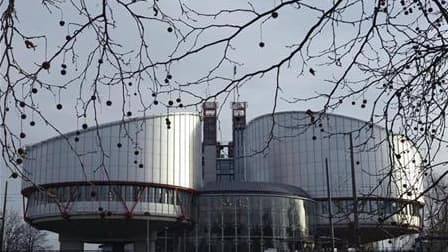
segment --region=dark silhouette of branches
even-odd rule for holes
[[[428,235],[439,236],[446,236],[448,233],[448,206],[447,204],[448,200],[448,196],[447,192],[448,188],[447,185],[446,180],[439,183],[426,195],[426,199],[428,212],[427,216],[428,218],[428,225],[425,231]]]
[[[422,163],[419,173],[420,179],[426,179],[434,168],[446,169],[447,161],[440,156],[446,148],[446,109],[448,105],[447,77],[448,21],[447,2],[440,0],[377,0],[373,1],[359,0],[314,1],[298,0],[225,4],[219,7],[182,0],[170,2],[133,0],[104,0],[95,4],[84,0],[43,0],[36,12],[54,21],[47,33],[39,34],[21,23],[22,11],[15,0],[1,0],[1,12],[0,101],[1,135],[2,156],[13,177],[20,177],[33,182],[21,168],[26,153],[24,145],[30,132],[38,128],[49,128],[62,137],[58,119],[51,114],[64,112],[72,115],[79,130],[87,129],[88,125],[98,126],[102,121],[102,111],[109,109],[118,111],[121,119],[163,110],[170,111],[196,107],[205,101],[229,97],[229,94],[261,80],[271,84],[274,89],[272,100],[272,113],[276,111],[279,102],[315,107],[308,110],[313,119],[308,126],[316,124],[325,113],[351,108],[363,111],[370,118],[365,127],[374,124],[382,124],[388,134],[380,142],[388,142],[391,152],[391,164],[397,159],[396,146],[391,135],[399,135],[406,141],[412,142],[420,152]],[[298,83],[312,79],[320,79],[323,85],[314,91],[315,96],[283,91],[283,82],[290,73],[296,76]],[[384,178],[393,177],[397,169],[405,169],[406,163],[398,167],[384,167]],[[436,185],[448,173],[444,172],[430,184],[426,192]],[[274,123],[267,145],[277,137],[273,133]],[[289,25],[290,33],[280,31],[283,25]],[[108,173],[103,161],[99,168]],[[293,31],[297,26],[304,30],[299,33]],[[99,140],[99,152],[104,152]],[[295,18],[292,26],[288,18]],[[82,169],[81,152],[79,162]]]
[[[13,210],[8,210],[5,224],[4,251],[19,251],[28,252],[48,249],[47,238],[47,233],[43,231],[38,230],[32,227],[28,224],[23,222],[21,217],[18,213]]]

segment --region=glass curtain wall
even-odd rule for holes
[[[218,252],[244,251],[251,252],[278,251],[302,251],[307,248],[311,248],[312,240],[310,228],[313,222],[314,202],[297,197],[266,195],[248,195],[225,194],[221,195],[201,195],[200,200],[200,217],[198,225],[197,251]]]

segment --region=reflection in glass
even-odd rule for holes
[[[297,249],[309,246],[312,240],[310,227],[314,220],[312,216],[314,209],[313,202],[298,197],[284,196],[227,194],[225,195],[204,195],[200,196],[200,209],[198,227],[199,251],[264,251],[270,249],[276,249],[276,251],[293,251]]]

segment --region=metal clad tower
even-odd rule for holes
[[[233,159],[234,157],[234,161],[235,181],[245,181],[244,150],[244,131],[246,127],[246,112],[247,102],[232,102],[232,129],[234,154]]]
[[[202,107],[203,109],[202,113],[203,117],[203,176],[204,184],[216,181],[216,167],[217,145],[216,137],[217,133],[217,102],[205,102]]]

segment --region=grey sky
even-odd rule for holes
[[[245,31],[231,43],[234,49],[228,53],[232,59],[244,64],[236,68],[236,77],[258,68],[267,66],[272,62],[288,54],[292,49],[285,47],[299,42],[304,37],[305,33],[317,20],[317,13],[303,7],[299,9],[287,8],[280,10],[278,18],[266,20],[263,25],[257,24]],[[16,7],[19,20],[18,26],[30,35],[47,35],[47,47],[43,39],[32,39],[37,46],[36,50],[27,49],[17,37],[16,57],[31,71],[35,70],[48,56],[53,54],[65,41],[65,36],[73,33],[76,27],[69,23],[85,21],[67,2],[63,4],[63,12],[53,8],[51,14],[42,6],[40,1],[16,1]],[[280,97],[288,99],[309,97],[327,91],[331,88],[327,81],[340,73],[342,69],[336,65],[324,66],[320,65],[324,60],[311,60],[305,65],[296,58],[290,68],[282,67],[280,80],[281,86]],[[63,133],[78,129],[84,121],[93,126],[92,109],[85,120],[76,118],[75,108],[81,83],[75,80],[66,90],[53,94],[43,91],[34,96],[34,102],[50,121]],[[248,101],[247,117],[249,121],[254,117],[271,112],[274,103],[275,81],[275,73],[268,73],[261,78],[257,75],[238,89],[239,101]],[[59,85],[66,82],[82,69],[88,53],[97,45],[93,31],[89,30],[77,41],[75,50],[79,55],[74,64],[70,51],[64,57],[58,56],[48,73],[43,71],[41,77],[50,83]],[[179,88],[179,84],[199,79],[222,54],[222,45],[173,64],[170,71],[173,77],[171,89]],[[156,61],[163,61],[173,49],[177,40],[175,33],[167,33],[168,24],[151,22],[146,25],[146,38],[149,42],[151,57]],[[99,92],[98,119],[100,123],[120,120],[122,116],[121,108],[122,102],[121,89],[118,85],[113,87],[100,86]],[[127,16],[115,16],[117,29],[111,31],[111,38],[124,45],[120,52],[138,49],[138,36],[132,19]],[[32,128],[27,125],[32,115],[28,114],[28,119],[24,121],[17,117],[11,118],[8,122],[12,128],[22,128],[28,133],[22,145],[35,143],[58,134],[38,119],[37,126]],[[131,110],[134,116],[143,116],[138,98],[132,94],[140,91],[146,104],[151,104],[152,98],[149,89],[153,87],[149,78],[144,78],[141,83],[141,90],[136,84],[128,88],[131,102],[125,104],[125,111]],[[220,117],[220,141],[230,141],[231,135],[230,102],[238,95],[232,92],[224,104],[225,95],[221,96],[216,100],[223,106]],[[211,13],[224,8],[249,8],[247,2],[238,0],[226,1],[189,1],[192,7]],[[365,120],[369,120],[370,102],[364,110],[358,105],[352,106],[348,100],[334,112]],[[314,102],[289,103],[279,99],[276,111],[295,110],[320,110],[322,103]],[[221,88],[221,82],[217,81],[185,88],[198,95],[205,96]],[[17,208],[21,208],[21,198],[19,194],[20,180],[11,180],[10,203]],[[250,19],[249,13],[218,17],[214,22],[239,24]],[[313,44],[312,51],[316,53],[328,45],[332,34],[329,30],[325,30]],[[204,35],[202,41],[208,41],[228,34],[233,30],[226,28],[212,31]],[[257,11],[261,12],[280,3],[282,1],[251,1]],[[171,6],[175,1],[159,1],[160,8],[173,16],[179,15],[179,9]],[[338,35],[343,39],[349,39],[356,31],[349,25],[341,25],[338,29]],[[217,74],[233,79],[233,64],[226,62]],[[149,2],[143,2],[135,7],[142,13],[153,13],[152,7]],[[159,105],[146,112],[145,115],[167,113],[166,107]],[[179,96],[177,91],[170,94],[157,96],[159,100],[166,103],[170,99],[174,100]],[[84,85],[82,97],[87,98],[92,93],[91,82],[87,81]],[[94,16],[99,9],[99,1],[86,1]],[[354,99],[369,99],[377,92],[373,91],[368,93],[357,95]],[[165,69],[161,67],[156,70],[158,78],[163,82]],[[10,172],[3,167],[0,176],[2,182],[9,176]],[[67,74],[63,76],[59,74],[62,62],[67,64]],[[185,104],[195,101],[190,97],[180,94]],[[194,111],[199,108],[189,107],[185,109],[172,109],[169,111]],[[349,17],[356,18],[359,14],[353,11],[346,13]],[[361,72],[356,72],[351,78],[363,78]],[[105,107],[105,101],[111,99],[113,106]],[[63,111],[56,110],[57,103],[63,104]],[[325,6],[334,1],[323,1],[318,4]],[[315,76],[308,72],[310,68],[316,69]],[[198,24],[206,24],[210,19],[205,18]],[[262,49],[258,44],[261,40],[266,44]],[[95,71],[90,71],[87,79],[91,79]],[[66,21],[64,26],[59,25],[60,20]],[[300,67],[304,68],[304,73],[299,75]],[[111,73],[112,69],[106,67],[105,72]],[[130,63],[129,68],[135,67],[135,63]],[[93,63],[99,58],[94,56]],[[96,68],[96,62],[91,67]],[[191,41],[185,45],[192,45]],[[20,93],[28,90],[16,91]]]

